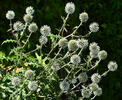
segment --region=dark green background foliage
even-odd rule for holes
[[[118,64],[119,68],[116,72],[112,72],[104,78],[102,80],[100,84],[100,85],[103,89],[103,95],[99,97],[96,98],[96,100],[122,100],[122,64],[121,60],[122,54],[122,50],[120,49],[122,36],[122,30],[121,28],[122,24],[120,18],[122,18],[120,10],[120,7],[122,7],[122,2],[119,0],[0,0],[0,44],[5,40],[9,38],[12,38],[12,34],[7,32],[7,30],[9,27],[9,22],[5,17],[6,12],[11,9],[12,10],[14,10],[16,14],[15,21],[19,20],[23,20],[23,16],[25,12],[26,7],[29,6],[33,6],[35,10],[34,19],[35,23],[36,21],[39,27],[45,24],[47,24],[52,27],[52,32],[53,34],[57,34],[56,28],[60,28],[62,24],[61,16],[66,16],[65,12],[64,11],[65,4],[70,1],[74,2],[76,6],[76,10],[74,14],[69,17],[68,23],[71,26],[68,26],[69,33],[64,34],[66,35],[71,33],[73,27],[79,24],[79,13],[86,11],[89,15],[90,18],[87,23],[84,24],[82,28],[81,27],[77,34],[83,34],[87,33],[89,24],[94,21],[98,22],[100,25],[100,31],[96,33],[93,33],[90,37],[90,42],[94,41],[98,42],[101,48],[101,49],[105,49],[108,53],[108,58],[104,61],[101,62],[99,68],[98,72],[103,73],[106,69],[107,71],[107,64],[109,60],[116,60]],[[38,39],[40,35],[39,30],[37,33],[33,34],[32,39],[31,37],[30,49],[34,49],[36,43],[38,43]],[[11,45],[5,45],[0,47],[0,48],[3,52],[8,53],[11,47]]]

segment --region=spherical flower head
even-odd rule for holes
[[[100,50],[100,48],[97,43],[93,42],[91,44],[90,42],[89,50],[93,52],[99,52]]]
[[[90,51],[90,57],[93,58],[97,58],[98,56],[98,52],[96,52]]]
[[[30,70],[27,70],[25,73],[25,77],[28,79],[35,77],[34,76],[34,71]]]
[[[99,87],[97,83],[91,83],[89,86],[89,87],[93,92],[97,90]]]
[[[80,39],[77,41],[78,45],[79,48],[84,49],[82,48],[87,48],[88,46],[88,40],[81,38],[83,39]]]
[[[15,15],[14,11],[10,10],[6,13],[6,17],[9,21],[10,20],[14,19]]]
[[[92,92],[90,89],[86,88],[85,88],[83,89],[82,90],[82,94],[83,98],[89,98],[91,96]]]
[[[82,73],[78,75],[78,77],[79,81],[83,83],[87,82],[88,78],[87,74],[85,73],[87,72],[82,72]]]
[[[48,36],[49,33],[51,33],[51,29],[50,26],[46,25],[45,25],[41,27],[40,31],[42,35],[47,36]]]
[[[38,27],[36,23],[31,23],[28,28],[29,32],[31,32],[32,33],[37,31]]]
[[[62,91],[66,91],[69,90],[70,86],[69,82],[68,82],[64,80],[65,81],[60,82],[60,88]]]
[[[27,7],[26,9],[26,13],[31,15],[35,12],[34,11],[33,7],[29,6],[31,7]]]
[[[60,68],[60,64],[56,61],[52,64],[51,68],[54,72],[59,70]]]
[[[99,83],[101,79],[101,75],[97,73],[94,73],[91,77],[92,82],[95,83]]]
[[[81,22],[86,22],[88,19],[89,18],[87,13],[86,12],[82,12],[84,13],[79,14],[79,18]]]
[[[95,22],[94,22],[90,24],[89,28],[91,32],[97,32],[99,29],[99,24]]]
[[[75,65],[78,65],[81,61],[81,59],[79,55],[72,55],[70,59],[70,62]]]
[[[29,90],[34,91],[37,89],[38,85],[36,81],[30,81],[28,85]]]
[[[42,35],[41,37],[40,35],[39,42],[40,44],[44,45],[48,42],[48,38],[47,37]]]
[[[20,79],[17,77],[13,77],[11,80],[12,85],[17,86],[20,84]]]
[[[116,71],[118,67],[117,63],[112,61],[110,61],[108,65],[109,72],[110,71]]]
[[[32,21],[33,17],[33,16],[29,14],[25,14],[23,18],[26,23],[30,23]]]
[[[66,4],[65,8],[65,12],[68,14],[73,14],[75,10],[75,4],[71,2],[70,2]]]
[[[65,38],[61,38],[63,39],[60,39],[58,43],[59,45],[59,47],[64,48],[66,48],[68,45],[68,40]]]
[[[13,24],[13,28],[15,31],[19,31],[23,30],[24,26],[23,23],[22,23],[19,21],[18,21]]]
[[[100,88],[97,88],[97,90],[93,92],[95,96],[101,96],[102,94],[102,88],[98,87]]]
[[[74,84],[77,82],[77,79],[75,78],[71,80],[71,83]]]
[[[76,51],[78,49],[78,45],[76,40],[70,40],[68,43],[68,47],[69,51]]]
[[[107,52],[105,50],[101,50],[98,54],[98,58],[101,60],[103,60],[107,58]]]

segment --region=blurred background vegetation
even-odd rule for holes
[[[69,21],[68,19],[68,24],[71,24],[68,27],[69,32],[71,32],[73,27],[79,24],[79,13],[85,11],[89,14],[89,18],[88,22],[84,24],[82,28],[79,29],[78,34],[84,34],[88,31],[88,27],[91,22],[95,21],[99,23],[100,25],[100,31],[96,33],[91,34],[90,39],[89,41],[92,42],[96,41],[100,45],[101,49],[105,49],[108,53],[108,57],[105,61],[101,62],[101,64],[99,70],[100,74],[101,73],[108,69],[106,67],[109,60],[116,60],[118,64],[119,68],[116,72],[112,72],[104,78],[103,77],[103,81],[101,81],[100,85],[103,89],[103,95],[99,97],[98,97],[94,100],[122,100],[122,57],[122,51],[120,47],[122,46],[121,43],[122,43],[121,38],[122,40],[122,24],[120,18],[122,18],[121,8],[122,6],[122,1],[118,0],[0,0],[0,44],[5,40],[9,38],[12,38],[12,34],[8,33],[7,30],[9,27],[9,21],[6,19],[5,15],[8,10],[14,10],[16,14],[16,16],[15,21],[19,20],[23,20],[23,16],[25,12],[26,7],[29,6],[33,6],[35,10],[34,21],[35,23],[36,21],[39,27],[40,27],[45,24],[51,26],[53,34],[57,34],[56,28],[60,28],[62,24],[61,16],[66,16],[65,12],[64,11],[65,4],[70,1],[75,3],[76,7],[76,10],[74,14],[70,16]],[[34,49],[35,48],[35,44],[38,43],[38,39],[40,35],[39,30],[37,33],[33,34],[33,38],[31,39],[30,48],[30,49]],[[0,51],[5,52],[6,54],[10,51],[11,45],[3,45],[5,46],[0,46]],[[66,33],[69,34],[71,33]]]

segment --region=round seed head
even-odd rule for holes
[[[107,57],[107,52],[104,50],[100,51],[98,54],[98,58],[102,60],[106,59]]]
[[[59,63],[55,61],[51,67],[51,68],[54,72],[59,70],[60,68],[60,64]]]
[[[95,22],[94,22],[90,24],[89,28],[91,32],[95,32],[99,31],[99,24]]]
[[[24,26],[23,23],[22,23],[19,21],[18,21],[13,24],[13,28],[15,31],[19,31],[23,30]]]
[[[90,89],[86,88],[85,88],[83,89],[82,90],[82,96],[85,98],[89,98],[91,96],[92,92]]]
[[[60,89],[63,91],[67,91],[70,87],[70,86],[69,82],[68,82],[64,80],[65,81],[60,82]]]
[[[77,43],[78,43],[78,47],[81,48],[87,48],[88,46],[88,40],[81,38],[83,39],[79,39]]]
[[[34,91],[37,89],[38,85],[36,81],[30,81],[28,85],[29,90]]]
[[[33,16],[29,14],[25,14],[23,18],[26,23],[30,23],[32,21],[33,17]]]
[[[26,13],[31,15],[35,12],[34,11],[33,7],[29,6],[31,7],[27,7],[26,9]]]
[[[42,35],[43,36],[40,36],[39,40],[40,44],[44,45],[48,42],[48,38],[47,37]]]
[[[97,90],[99,86],[98,85],[97,83],[91,83],[89,86],[89,87],[93,92]]]
[[[89,50],[92,52],[99,52],[100,50],[100,48],[97,43],[93,42],[91,44],[90,42]]]
[[[109,72],[110,71],[116,71],[118,67],[117,63],[112,61],[110,61],[108,65]]]
[[[65,8],[65,12],[68,14],[73,14],[75,10],[75,6],[74,3],[70,2],[66,4]]]
[[[20,79],[17,77],[13,77],[11,80],[12,85],[16,86],[20,84]]]
[[[31,23],[28,28],[29,32],[31,32],[32,33],[37,31],[38,27],[36,23]]]
[[[78,65],[81,61],[81,59],[79,55],[72,55],[70,59],[70,62],[75,65]]]
[[[28,80],[29,79],[33,77],[34,77],[34,71],[30,70],[28,70],[25,72],[25,76]]]
[[[89,18],[87,13],[86,12],[82,12],[84,13],[79,14],[79,18],[81,22],[86,22],[88,19]]]
[[[70,40],[68,43],[68,47],[69,51],[74,51],[78,49],[78,45],[76,40]]]
[[[47,36],[48,36],[49,33],[51,33],[51,29],[50,26],[46,25],[45,25],[41,27],[40,31],[42,35]]]
[[[95,96],[101,96],[102,94],[102,88],[98,87],[100,88],[97,88],[97,90],[93,92]]]
[[[10,10],[6,13],[6,17],[9,21],[10,20],[14,19],[15,15],[14,11]]]
[[[87,72],[81,72],[83,73],[79,74],[78,78],[80,82],[84,83],[87,82],[88,78],[87,74],[85,73]]]
[[[66,48],[68,44],[68,40],[65,38],[61,38],[63,39],[60,39],[58,43],[59,45],[59,47]]]
[[[95,83],[99,83],[101,79],[101,75],[97,74],[99,73],[94,73],[91,77],[92,82]]]

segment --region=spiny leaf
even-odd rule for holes
[[[17,41],[16,40],[8,39],[4,41],[3,42],[1,45],[8,43],[17,43]]]

